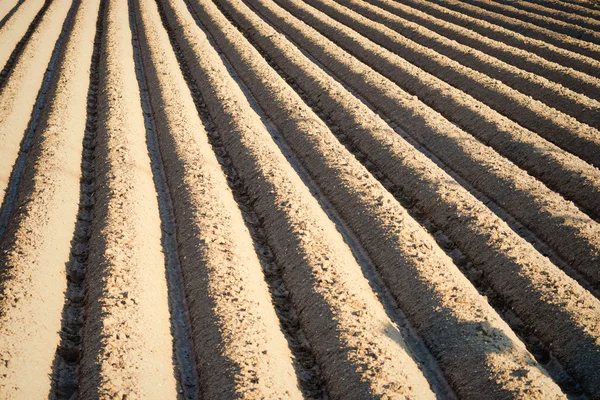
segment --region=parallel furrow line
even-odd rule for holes
[[[53,368],[58,368],[57,348],[61,343],[61,314],[65,305],[65,291],[68,287],[65,266],[72,262],[77,250],[76,237],[83,232],[74,232],[76,227],[82,160],[84,133],[86,126],[86,91],[81,89],[90,86],[89,68],[92,57],[95,22],[98,12],[98,1],[74,1],[64,24],[64,33],[56,47],[59,54],[52,59],[54,73],[45,89],[50,107],[45,107],[39,117],[39,123],[29,145],[30,153],[25,163],[14,211],[2,241],[0,263],[1,279],[0,334],[2,338],[0,349],[0,398],[43,398],[55,395]],[[58,353],[66,355],[65,349],[59,347]],[[72,360],[78,358],[75,352],[70,354]],[[54,22],[62,26],[62,20]]]
[[[545,153],[545,162],[529,162],[529,169],[545,164],[549,158],[562,164],[561,169],[571,169],[572,176],[565,180],[579,179],[581,168],[573,165],[583,164],[583,171],[587,166],[588,175],[599,174],[597,169],[568,154],[563,154],[560,161],[557,155],[563,153],[554,144],[600,167],[600,133],[597,129],[527,96],[498,81],[440,54],[425,46],[419,45],[397,34],[394,30],[373,22],[357,13],[333,1],[325,0],[310,0],[306,2],[317,9],[301,3],[282,0],[278,2],[295,15],[299,14],[314,21],[315,28],[361,61],[396,83],[404,90],[420,98],[425,103],[465,130],[473,131],[480,140],[498,149],[515,146],[514,141],[536,142],[537,152]],[[579,117],[600,127],[600,103],[580,95],[583,104],[571,110]],[[365,6],[353,0],[338,0],[338,2],[359,8],[367,14],[374,6]],[[588,194],[585,208],[598,208],[597,202],[591,202]],[[533,172],[537,176],[544,176],[548,173]],[[504,153],[510,156],[515,149]],[[589,113],[581,112],[582,108],[588,109]]]
[[[570,376],[544,343],[537,338],[532,329],[520,320],[509,305],[493,288],[479,264],[469,257],[465,256],[459,247],[423,213],[425,210],[417,205],[414,197],[410,198],[383,173],[375,164],[370,161],[371,157],[361,151],[345,133],[343,128],[331,121],[326,112],[318,105],[310,100],[304,91],[296,84],[295,80],[273,65],[283,78],[300,93],[303,93],[302,97],[327,124],[335,135],[369,171],[374,176],[386,187],[417,222],[426,228],[429,233],[434,237],[437,243],[454,262],[479,292],[486,297],[492,306],[518,335],[528,349],[550,374],[565,393],[578,395],[583,393],[579,384]],[[490,199],[476,197],[481,201],[485,201],[487,206],[490,207]],[[579,282],[586,284],[587,290],[594,290],[585,282]],[[578,274],[573,271],[569,271],[571,277]],[[463,186],[463,182],[458,182]]]
[[[327,396],[319,367],[316,363],[309,344],[301,327],[288,290],[283,279],[281,267],[275,262],[273,252],[270,248],[260,221],[253,209],[249,198],[244,189],[243,184],[224,147],[218,131],[209,114],[199,89],[194,81],[174,35],[172,31],[168,30],[168,35],[176,57],[186,82],[190,89],[193,101],[207,131],[208,139],[220,166],[227,177],[227,181],[237,206],[241,209],[245,224],[258,250],[256,253],[259,257],[280,324],[294,359],[294,364],[302,392],[305,397],[326,400]],[[168,26],[162,5],[158,4],[158,9],[163,25]],[[222,204],[223,196],[213,196],[214,201]],[[240,243],[240,238],[236,237],[235,243]],[[247,277],[243,284],[247,285]],[[203,352],[197,351],[199,356]]]
[[[0,30],[6,23],[14,14],[24,2],[26,0],[8,0],[0,3]]]
[[[259,11],[309,53],[377,108],[462,177],[501,206],[524,225],[534,232],[549,245],[574,268],[582,273],[594,285],[600,284],[600,241],[598,241],[600,226],[592,220],[575,206],[497,153],[454,125],[413,96],[403,91],[393,83],[347,53],[315,30],[274,4],[274,11],[268,8],[263,0],[247,1],[256,7],[261,6]],[[564,237],[569,237],[571,241],[565,242]]]
[[[419,199],[420,207],[426,207],[430,210],[426,213],[443,227],[454,226],[454,217],[447,217],[461,210],[465,223],[447,231],[462,249],[466,248],[470,254],[484,266],[487,264],[486,273],[495,283],[495,289],[505,297],[529,325],[539,331],[550,348],[554,348],[553,343],[564,342],[566,338],[563,334],[571,336],[577,330],[582,343],[586,342],[594,348],[595,344],[587,338],[587,328],[568,327],[574,320],[569,314],[582,311],[574,299],[569,300],[570,296],[575,295],[590,305],[595,304],[588,315],[581,318],[582,327],[598,318],[594,310],[598,307],[598,301],[591,296],[539,255],[535,261],[535,252],[526,245],[521,256],[516,249],[523,245],[518,238],[514,244],[506,245],[503,241],[510,240],[510,229],[504,228],[505,232],[501,234],[502,241],[488,241],[488,233],[497,231],[504,223],[499,222],[487,227],[483,219],[487,212],[476,206],[477,202],[470,201],[459,207],[447,198],[441,197],[442,202],[449,202],[449,211],[445,212],[439,207],[440,197],[436,195],[434,188],[448,186],[448,179],[437,181],[431,178],[411,189],[424,177],[430,174],[431,167],[415,165],[411,166],[411,158],[419,156],[404,145],[396,150],[396,156],[389,149],[402,144],[394,136],[382,137],[378,145],[376,140],[368,139],[368,132],[362,133],[356,132],[357,144],[361,141],[366,154],[382,154],[378,165],[382,170],[386,168],[390,177],[397,176],[393,181],[401,183],[400,179],[405,179],[405,184],[398,184],[406,191],[413,190],[411,197]],[[520,271],[515,277],[512,269],[494,267],[494,262],[504,263],[491,254],[485,256],[480,252],[491,244],[492,248],[485,251],[497,254],[505,253],[507,249],[515,249],[514,260],[517,264],[523,262],[519,268],[515,266],[514,271]],[[578,370],[580,363],[573,360],[571,351],[564,352],[560,345],[556,345],[560,358],[568,364],[571,371],[577,371],[579,378],[583,377],[593,384],[594,379],[586,376],[589,371],[584,368]],[[262,46],[264,50],[277,48],[274,44],[282,36],[269,31],[260,35],[256,31],[250,30],[246,22],[247,33],[257,40],[261,35],[266,43]],[[305,93],[322,93],[325,89],[321,79],[313,75],[304,80],[309,87],[304,89]],[[337,116],[339,122],[350,121],[349,115],[336,112],[335,101],[331,102],[335,105],[326,112],[333,118]],[[560,324],[565,323],[563,333],[558,335],[558,320],[546,320],[543,315],[557,315],[562,313],[565,317]],[[468,240],[475,238],[467,230],[482,223],[482,232],[483,246],[479,240]],[[548,313],[536,314],[540,309],[548,307],[554,308],[554,304],[562,304],[566,307],[557,314],[557,309]],[[348,106],[349,110],[357,109],[354,121],[365,119],[367,113],[355,105]],[[291,63],[287,71],[303,71],[310,70],[310,66]],[[561,289],[556,292],[545,285],[551,282],[550,286],[566,284],[569,288]],[[293,51],[289,48],[284,48],[280,53],[279,60],[285,60],[285,55]],[[581,360],[585,360],[595,349],[578,354]],[[384,135],[385,130],[376,126],[370,132]],[[276,9],[270,3],[268,7],[259,6],[261,12]],[[345,132],[353,132],[357,129],[349,122]],[[220,2],[231,14],[236,14],[235,9]],[[328,104],[325,96],[319,94],[319,103]],[[553,300],[548,303],[548,296],[558,296],[563,300]],[[473,217],[482,218],[482,222],[469,222]],[[280,21],[286,18],[280,13],[274,20]],[[522,281],[517,276],[523,277],[523,272],[530,277]],[[300,34],[296,31],[292,34],[295,39]],[[523,255],[534,258],[526,261]],[[544,280],[549,279],[546,284],[541,283],[540,279]],[[450,188],[450,192],[457,193],[456,189]],[[537,288],[534,295],[531,287]],[[561,292],[570,293],[565,297]],[[538,266],[532,269],[533,264]],[[237,17],[238,21],[243,17]],[[402,171],[397,169],[403,167]],[[455,198],[454,194],[450,199]]]
[[[535,54],[548,60],[585,73],[596,78],[600,78],[600,63],[592,58],[564,49],[549,43],[545,40],[534,39],[528,36],[494,24],[470,15],[444,7],[438,4],[425,1],[413,0],[398,0],[397,3],[407,7],[413,8],[439,19],[471,30],[491,39]],[[367,0],[368,2],[381,7],[393,13],[397,12],[398,8],[394,7],[392,2],[386,2]]]
[[[148,150],[143,111],[140,102],[140,93],[136,75],[128,6],[126,1],[108,0],[104,23],[99,67],[98,110],[94,164],[94,211],[85,276],[85,314],[83,332],[83,350],[80,365],[79,397],[83,399],[104,399],[125,398],[164,399],[177,397],[177,385],[173,360],[173,338],[171,334],[168,293],[159,209]]]
[[[595,0],[572,0],[570,1],[566,0],[561,0],[558,2],[563,3],[571,4],[572,3],[584,8],[592,10],[600,11],[600,3],[599,3]]]
[[[27,42],[39,24],[41,20],[52,1],[53,0],[47,0],[43,3],[42,0],[36,0],[32,1],[28,1],[26,5],[15,10],[15,15],[5,23],[0,25],[0,90],[1,90],[22,52]]]
[[[79,362],[82,352],[82,331],[84,318],[85,296],[85,264],[87,259],[94,205],[94,159],[95,137],[97,126],[98,70],[106,0],[100,0],[90,67],[89,84],[87,94],[85,131],[83,135],[79,201],[75,231],[71,244],[71,252],[66,271],[67,279],[66,297],[62,313],[62,324],[60,334],[61,340],[55,356],[52,377],[52,389],[49,400],[70,399],[78,391],[79,383]]]
[[[399,182],[395,179],[393,185],[370,160],[374,158],[369,156],[358,147],[349,139],[355,135],[349,135],[342,130],[342,126],[349,130],[349,124],[336,124],[341,115],[352,121],[352,115],[343,110],[350,104],[355,103],[357,108],[365,115],[377,114],[377,110],[364,98],[335,77],[327,68],[300,49],[288,50],[288,52],[300,51],[310,62],[299,62],[299,58],[291,58],[289,61],[295,69],[271,52],[275,48],[263,48],[245,29],[253,30],[251,25],[239,25],[237,20],[231,17],[230,13],[219,4],[217,4],[220,10],[242,33],[247,40],[251,42],[266,60],[296,91],[301,98],[325,121],[333,126],[332,131],[341,142],[353,152],[369,170],[374,169],[373,175],[379,179],[385,187],[396,195],[400,189]],[[578,272],[572,268],[553,250],[530,230],[524,226],[492,200],[463,179],[388,118],[377,115],[376,119],[382,119],[375,123],[376,128],[387,135],[398,135],[415,149],[405,148],[398,152],[406,154],[417,151],[421,153],[442,170],[505,223],[520,237],[531,244],[535,249],[596,297],[600,299],[600,293]],[[417,197],[408,198],[405,192],[398,198],[411,210],[416,209]],[[341,91],[333,91],[331,103],[325,103],[321,100],[322,92],[336,89]],[[374,121],[370,121],[359,128],[365,132],[364,137],[372,136],[372,128],[368,127]],[[319,82],[319,90],[313,90],[304,83],[312,81]],[[420,220],[420,215],[426,210],[420,209],[414,217]],[[388,150],[378,149],[376,154],[389,152]],[[316,66],[328,75],[317,72]],[[390,153],[386,158],[393,159],[394,155]],[[292,75],[292,71],[303,71]],[[302,81],[301,76],[310,77]],[[426,183],[433,186],[438,184]],[[442,248],[446,249],[447,242]],[[395,165],[395,169],[402,164]],[[428,170],[436,167],[430,166]],[[390,182],[391,187],[386,182]]]
[[[346,222],[353,230],[377,266],[388,286],[430,346],[459,395],[468,396],[475,395],[462,385],[467,373],[472,381],[481,372],[505,377],[513,375],[502,368],[510,369],[518,365],[525,368],[537,368],[531,359],[523,358],[517,349],[522,348],[505,335],[513,335],[496,314],[477,294],[475,290],[424,230],[406,213],[395,200],[336,140],[327,128],[268,65],[255,49],[234,39],[241,36],[211,4],[197,3],[197,13],[212,33],[242,78],[252,91],[267,114],[279,128],[287,143]],[[502,367],[480,364],[480,353],[492,357],[487,347],[479,339],[472,309],[458,311],[452,303],[444,300],[449,295],[447,283],[464,296],[471,298],[470,303],[497,325],[493,330],[498,333],[497,339],[503,338],[513,343]],[[420,311],[430,302],[437,303],[445,317],[440,320],[433,319],[428,314],[426,324]],[[460,369],[452,362],[454,350],[474,357],[465,364],[478,366],[467,372],[464,367]],[[486,377],[485,382],[478,381],[487,393],[505,393],[503,384],[491,383]],[[539,380],[542,385],[536,389],[551,397],[557,395],[551,382]],[[448,336],[444,342],[439,341],[441,336],[457,334],[470,339],[454,344]],[[390,233],[389,229],[399,220],[403,220],[403,227]],[[509,385],[517,391],[520,384],[512,377]],[[423,264],[436,265],[435,271],[423,268]],[[412,280],[412,276],[419,277],[420,284]],[[443,282],[439,280],[438,272],[444,275]],[[411,249],[418,248],[418,256]],[[390,219],[386,221],[385,212]]]
[[[198,399],[198,378],[190,336],[191,332],[188,307],[185,297],[183,283],[182,270],[176,237],[176,224],[171,193],[167,184],[164,166],[162,161],[158,143],[156,122],[148,88],[149,82],[144,70],[144,62],[140,47],[140,36],[138,24],[142,23],[134,15],[139,17],[141,11],[138,7],[134,9],[133,0],[128,0],[136,76],[140,90],[140,100],[142,109],[144,113],[144,122],[146,129],[146,140],[155,187],[158,194],[157,198],[161,223],[161,237],[162,251],[164,255],[167,281],[169,306],[171,317],[171,333],[173,337],[173,360],[175,367],[179,398],[189,400]],[[143,44],[147,43],[146,37]]]
[[[47,12],[25,47],[24,53],[0,90],[0,156],[0,236],[2,236],[11,214],[17,194],[18,187],[34,133],[40,119],[46,96],[60,51],[66,36],[66,30],[77,2],[70,3],[69,0],[53,0]]]
[[[231,159],[242,179],[257,214],[263,221],[264,229],[296,308],[300,321],[322,371],[329,394],[334,398],[358,398],[396,393],[431,398],[433,394],[427,382],[410,356],[410,347],[376,298],[352,254],[333,224],[284,156],[266,128],[253,111],[240,113],[239,106],[247,102],[240,88],[227,78],[232,72],[226,70],[216,53],[209,57],[210,48],[195,54],[202,54],[203,63],[189,62],[193,52],[193,44],[180,43],[185,53],[186,45],[190,52],[185,54],[195,80],[201,89],[209,110],[219,130]],[[197,42],[202,35],[198,27],[190,30],[187,18],[175,26],[178,37]],[[182,18],[179,2],[172,2],[164,8],[176,6],[180,11],[175,15],[167,14],[168,19]],[[182,32],[182,25],[186,27],[187,35]],[[242,109],[251,110],[249,104]],[[196,13],[198,18],[205,18],[200,14]],[[222,84],[229,81],[227,88]],[[218,33],[210,29],[213,35]]]
[[[573,91],[569,88],[555,83],[533,73],[528,73],[503,62],[488,56],[479,50],[466,47],[384,10],[363,2],[352,0],[337,0],[343,7],[332,1],[314,1],[309,3],[373,41],[417,66],[455,87],[460,84],[462,90],[527,128],[547,138],[584,134],[587,129],[591,136],[599,136],[598,130],[582,124],[596,128],[600,127],[600,102]],[[545,131],[557,132],[552,134]]]
[[[415,96],[485,144],[494,148],[497,152],[545,183],[550,188],[560,193],[580,206],[594,218],[600,216],[600,204],[597,200],[600,196],[600,171],[596,168],[543,139],[447,83],[420,70],[396,55],[385,50],[339,22],[330,19],[328,15],[314,9],[302,2],[291,0],[276,0],[277,3],[304,21],[361,61],[399,85],[402,89]],[[474,82],[467,70],[457,78],[451,69],[457,65],[446,65],[449,76],[445,79],[459,87],[469,86],[469,82]],[[332,13],[343,22],[347,22],[339,8],[318,0],[317,5]],[[500,93],[498,103],[509,103],[511,93]],[[519,105],[529,110],[531,100],[520,99]],[[392,30],[381,32],[384,36],[383,40],[387,40],[395,34]],[[495,96],[484,86],[482,96],[489,98]],[[596,153],[600,154],[600,133],[596,130],[592,130],[598,133],[598,149]],[[436,64],[430,60],[434,55],[429,54],[423,61],[429,60],[428,64]],[[408,49],[404,43],[397,43],[396,48]],[[486,86],[496,88],[495,81]],[[478,82],[475,89],[481,89]],[[579,147],[588,149],[589,145]],[[309,5],[316,3],[308,0]]]
[[[600,11],[597,6],[594,9],[594,6],[588,4],[588,7],[586,7],[582,4],[578,4],[574,1],[545,0],[528,0],[528,4],[529,3],[540,5],[549,8],[562,11],[571,14],[576,14],[586,18],[594,17],[596,18],[600,18]]]
[[[451,58],[483,71],[488,75],[497,74],[504,77],[504,82],[520,81],[524,79],[536,79],[535,75],[542,76],[547,79],[596,100],[600,100],[600,79],[595,78],[590,75],[548,60],[531,52],[501,42],[487,37],[459,24],[452,23],[428,14],[417,9],[392,0],[370,0],[361,4],[371,4],[379,8],[381,16],[377,20],[391,28],[397,29],[401,34],[424,45],[431,46]],[[534,74],[533,78],[525,77],[523,73],[518,73],[511,76],[502,75],[500,71],[496,71],[497,62],[487,61],[480,54],[487,54],[500,60],[508,65],[512,65],[524,71]],[[453,55],[462,48],[458,44],[468,46],[466,51],[460,52],[460,58]],[[448,39],[438,39],[430,32],[434,32]],[[347,6],[351,9],[358,11],[353,6]],[[403,19],[414,24],[404,23]],[[387,15],[395,15],[394,19]],[[382,12],[387,10],[390,14]],[[430,42],[431,37],[434,41]]]
[[[526,325],[522,323],[508,304],[494,290],[478,264],[471,262],[469,257],[465,256],[453,241],[448,238],[443,231],[438,229],[432,221],[428,220],[424,209],[419,207],[418,202],[414,197],[408,198],[401,188],[386,178],[382,171],[375,164],[370,161],[371,157],[361,151],[359,147],[353,143],[355,139],[346,134],[343,127],[332,121],[329,115],[335,115],[331,108],[326,106],[315,94],[320,92],[310,90],[306,85],[298,84],[295,78],[283,71],[270,55],[249,35],[244,36],[254,45],[269,63],[315,112],[319,117],[325,121],[330,129],[336,136],[352,153],[395,197],[409,212],[411,216],[427,229],[439,245],[469,279],[479,292],[486,296],[494,308],[520,337],[525,343],[527,347],[561,387],[565,393],[576,395],[582,394],[580,386],[564,369],[552,354],[547,346],[537,338],[533,331]],[[490,207],[490,201],[479,195],[478,200],[483,201]],[[296,65],[296,71],[306,70],[306,66]],[[220,8],[223,13],[235,24],[228,12]],[[351,121],[352,117],[339,113]],[[406,171],[400,170],[397,175],[402,175]],[[543,247],[539,242],[534,244]],[[511,224],[519,224],[512,220]],[[463,187],[466,183],[459,182]],[[572,271],[568,271],[572,274],[577,275]],[[588,290],[593,290],[587,285]],[[551,250],[543,248],[547,252]],[[268,49],[274,48],[269,45]],[[343,108],[341,104],[336,105]]]
[[[556,7],[556,3],[551,2],[546,0],[545,3],[536,4],[536,1],[525,1],[497,0],[495,1],[504,5],[509,5],[514,8],[533,13],[536,17],[536,20],[540,20],[539,16],[543,16],[558,20],[584,28],[596,31],[596,32],[600,31],[600,23],[598,19],[594,20],[591,16],[600,17],[600,14],[594,13],[590,10],[586,10],[587,12],[582,15],[576,11],[582,11],[576,7],[578,6],[564,7],[561,9]],[[545,20],[541,18],[542,24],[543,24]]]
[[[534,12],[526,11],[512,5],[508,5],[494,0],[462,0],[466,3],[471,4],[489,11],[500,14],[504,17],[528,24],[551,31],[585,41],[598,44],[600,43],[600,32],[596,31],[598,25],[591,22],[591,27],[587,24],[565,22],[555,18],[539,15]]]
[[[586,41],[563,34],[506,16],[477,6],[475,0],[438,0],[436,3],[448,9],[462,13],[477,19],[483,20],[506,29],[556,46],[591,58],[600,62],[600,38],[587,34],[582,39],[586,38],[592,41]],[[403,2],[406,0],[399,0]]]

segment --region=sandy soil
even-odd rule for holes
[[[306,0],[10,0],[0,8],[0,399],[522,399],[600,399],[600,59],[598,10],[590,2],[481,0]]]

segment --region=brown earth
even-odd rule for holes
[[[599,9],[588,1],[417,0],[9,0],[0,5],[0,399],[457,399],[600,399],[600,36]]]

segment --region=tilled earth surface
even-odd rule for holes
[[[583,0],[1,0],[0,17],[0,399],[406,399],[600,399],[600,3]]]

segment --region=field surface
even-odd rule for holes
[[[0,0],[0,400],[30,399],[204,399],[600,399],[600,3],[585,0]]]

